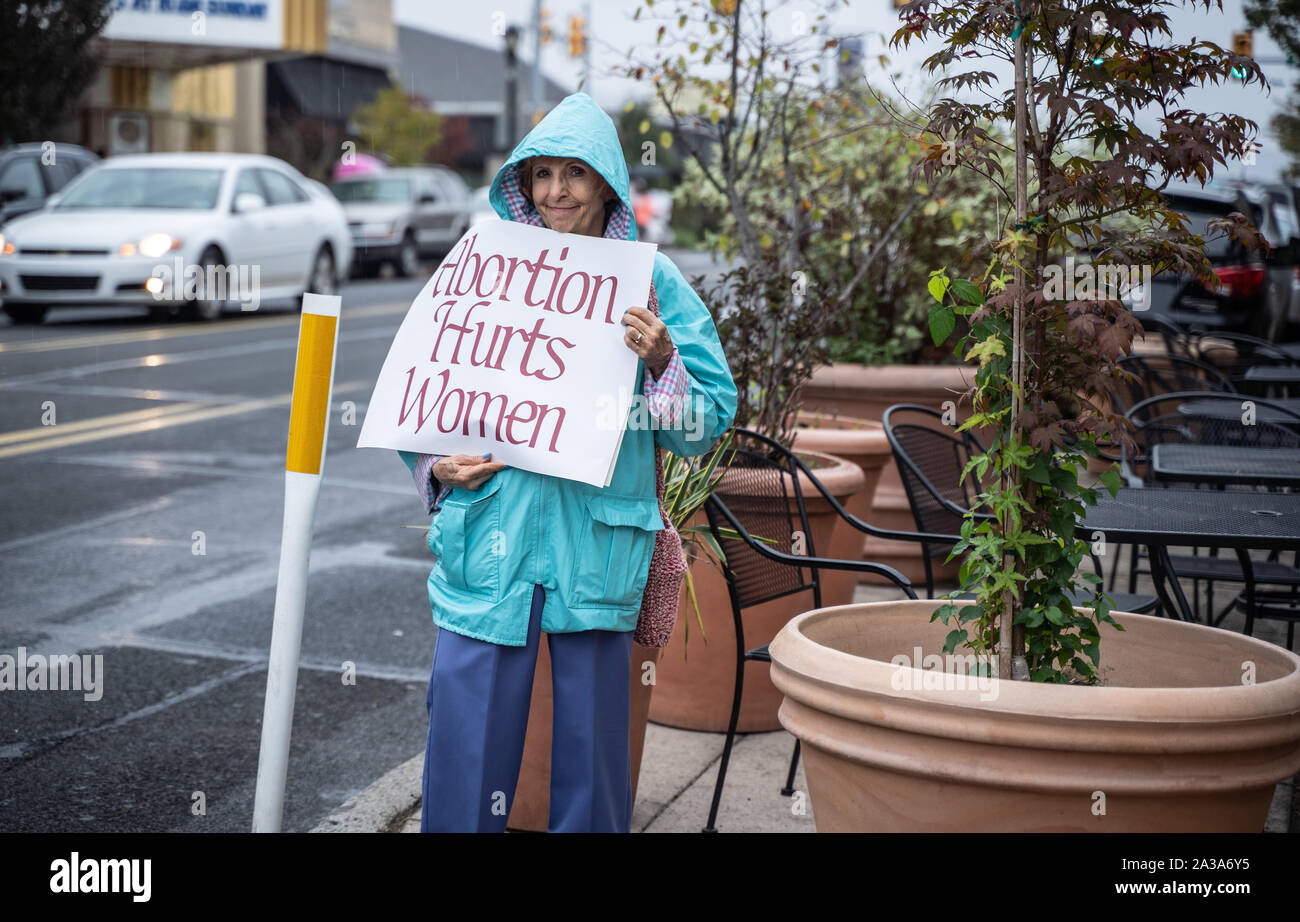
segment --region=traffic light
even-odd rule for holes
[[[587,48],[586,25],[585,17],[578,15],[572,15],[569,21],[569,57],[574,58],[580,58],[584,56]]]
[[[543,6],[540,11],[539,32],[540,30],[540,41],[542,45],[548,45],[552,42],[554,37],[552,27],[550,21],[551,11],[548,7]]]
[[[1235,54],[1249,57],[1253,56],[1253,32],[1248,30],[1240,32],[1233,32],[1232,37],[1232,46]],[[1245,80],[1247,76],[1245,67],[1235,66],[1231,68],[1231,73],[1234,78]]]

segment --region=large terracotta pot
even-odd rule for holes
[[[833,455],[860,466],[864,475],[864,487],[849,497],[844,506],[849,513],[864,521],[872,523],[872,506],[883,467],[893,462],[891,450],[881,423],[846,416],[808,412],[799,412],[792,446],[798,451],[809,450]],[[828,548],[816,543],[814,548],[819,556],[857,560],[864,559],[862,553],[865,534],[838,518],[834,524]],[[842,570],[821,570],[823,606],[852,603],[856,587],[864,575]]]
[[[650,703],[649,720],[672,727],[715,732],[726,731],[730,717],[736,670],[736,643],[732,611],[725,579],[716,568],[701,558],[690,565],[707,642],[703,638],[684,588],[678,611],[678,622],[657,669],[657,686]],[[777,714],[782,696],[770,682],[767,663],[746,663],[738,730],[742,732],[761,732],[781,729]],[[746,650],[768,643],[790,618],[815,606],[811,591],[804,591],[743,609]],[[799,452],[829,492],[841,503],[862,488],[864,477],[860,468],[839,458],[812,451]],[[800,483],[805,500],[814,550],[828,546],[837,515],[809,482]],[[735,482],[729,471],[718,488],[725,491]],[[704,522],[702,513],[696,521]]]
[[[1137,614],[1117,614],[1124,632],[1102,627],[1103,686],[1053,685],[945,675],[907,665],[941,651],[947,625],[929,622],[937,601],[868,603],[809,612],[789,622],[771,645],[773,679],[785,696],[780,712],[782,725],[801,740],[807,783],[818,832],[934,831],[1031,832],[1261,832],[1276,783],[1300,771],[1300,657],[1266,642],[1215,628]]]
[[[548,826],[551,737],[553,709],[552,676],[547,635],[540,635],[521,770],[507,823],[509,829],[545,832]],[[655,672],[646,669],[645,663],[657,663],[663,649],[633,644],[629,678],[631,694],[629,736],[632,799],[635,803],[650,700],[654,685],[645,680]]]
[[[879,422],[888,406],[901,403],[914,403],[942,411],[944,402],[951,400],[956,406],[958,421],[969,416],[969,404],[959,404],[959,398],[974,382],[974,368],[965,366],[867,366],[849,363],[820,367],[801,392],[804,410],[830,413]],[[891,530],[916,531],[916,525],[897,467],[891,457],[882,470],[873,500],[871,525]],[[925,575],[921,543],[905,541],[889,541],[867,536],[864,541],[863,558],[892,566],[923,587]],[[936,582],[956,582],[960,559],[947,563],[938,558],[933,563]],[[882,583],[882,577],[864,576],[862,581]]]

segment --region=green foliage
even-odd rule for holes
[[[961,591],[976,593],[976,605],[939,607],[932,618],[953,625],[942,652],[951,653],[960,643],[979,656],[998,653],[998,618],[1007,608],[1009,595],[1016,598],[1019,612],[1014,622],[1024,627],[1026,660],[1031,680],[1049,682],[1096,681],[1100,659],[1100,624],[1120,625],[1111,616],[1113,601],[1094,586],[1091,612],[1076,611],[1068,594],[1080,588],[1077,569],[1088,556],[1089,544],[1075,536],[1075,524],[1095,497],[1095,490],[1080,483],[1089,458],[1098,455],[1093,434],[1084,430],[1071,444],[1036,450],[1022,430],[1008,426],[1013,388],[1011,327],[1005,315],[981,311],[985,300],[978,286],[966,278],[951,280],[941,269],[933,275],[928,289],[935,302],[931,314],[932,328],[936,317],[981,314],[958,345],[968,358],[979,358],[971,417],[961,428],[985,425],[996,427],[987,452],[971,458],[962,476],[973,475],[979,485],[976,502],[964,520],[960,539],[949,559],[965,554],[960,572]],[[1109,471],[1101,476],[1113,495],[1120,485],[1117,473]]]
[[[683,548],[688,562],[701,558],[718,569],[725,561],[725,555],[706,523],[692,525],[691,521],[703,506],[728,469],[734,457],[732,442],[735,432],[730,428],[711,451],[700,457],[683,458],[668,452],[664,458],[664,508],[670,520],[683,538]],[[702,637],[707,641],[692,576],[688,569],[684,579]],[[720,528],[723,537],[739,539],[739,535],[731,528]],[[684,647],[689,643],[689,619],[685,619]]]
[[[807,254],[811,238],[828,236],[821,228],[828,216],[813,213],[815,186],[829,182],[818,146],[827,139],[817,135],[824,111],[839,103],[832,87],[817,82],[824,51],[838,43],[824,37],[826,12],[842,5],[832,0],[813,0],[805,5],[805,29],[786,41],[767,27],[753,5],[689,0],[639,6],[634,18],[660,18],[660,39],[670,29],[683,53],[668,55],[656,50],[654,60],[637,60],[632,50],[623,72],[634,79],[649,81],[672,125],[673,150],[680,144],[691,158],[686,187],[707,187],[714,198],[707,208],[688,194],[677,197],[684,211],[710,211],[734,230],[728,254],[739,263],[710,286],[698,278],[690,280],[714,316],[726,355],[741,391],[736,420],[789,446],[803,387],[815,368],[828,362],[833,339],[846,335],[846,307],[855,286],[824,287]],[[755,176],[779,163],[791,164],[777,183],[759,182]],[[869,126],[848,126],[845,130],[869,130]]]
[[[950,278],[946,268],[932,272],[924,287],[934,302],[928,318],[935,341],[954,336],[961,320],[968,325],[957,346],[965,359],[979,362],[967,427],[992,429],[988,453],[972,459],[962,477],[974,477],[977,496],[952,555],[962,557],[961,589],[976,594],[975,605],[944,605],[934,615],[949,624],[948,650],[964,644],[977,653],[1007,655],[1000,646],[1002,621],[1010,614],[1013,655],[1023,655],[1033,681],[1094,683],[1099,677],[1101,624],[1118,626],[1094,575],[1076,576],[1090,549],[1074,532],[1098,490],[1085,484],[1086,463],[1099,455],[1098,445],[1130,442],[1125,420],[1108,409],[1106,395],[1139,326],[1121,302],[1103,293],[1068,302],[1048,293],[1046,269],[1067,257],[1086,253],[1094,266],[1132,265],[1209,275],[1203,241],[1158,193],[1172,180],[1209,180],[1217,166],[1246,152],[1256,125],[1236,114],[1199,113],[1186,107],[1184,95],[1206,83],[1244,82],[1265,85],[1257,64],[1206,41],[1169,42],[1168,10],[1185,4],[1172,0],[1080,5],[1062,0],[1019,0],[1014,9],[1000,0],[912,0],[903,10],[893,45],[939,38],[942,47],[924,62],[944,91],[986,88],[978,102],[959,92],[935,102],[926,114],[925,128],[958,152],[953,166],[930,156],[916,167],[928,180],[954,167],[975,172],[1000,192],[1000,212],[1014,211],[1018,183],[1026,189],[1026,217],[976,247],[983,270],[974,279]],[[1020,24],[1029,58],[1022,159],[1008,176],[1005,143],[989,126],[1014,134],[1016,102],[1011,81],[998,82],[990,71],[950,72],[954,65],[980,66],[981,58],[1015,61],[1013,33]],[[1254,248],[1260,245],[1259,233],[1239,214],[1211,226]],[[1165,112],[1155,135],[1138,122],[1138,110]],[[1121,484],[1114,470],[1101,474],[1100,483],[1113,494]],[[1071,605],[1072,590],[1092,600],[1082,612]],[[1219,0],[1190,0],[1191,7],[1219,7]],[[1012,335],[1016,316],[1022,317],[1021,337]]]
[[[948,156],[937,138],[922,136],[894,116],[899,103],[872,89],[848,86],[811,94],[796,94],[789,106],[805,118],[807,141],[788,155],[773,147],[747,174],[752,206],[747,217],[767,249],[774,249],[787,233],[791,181],[800,190],[797,206],[809,221],[808,231],[799,238],[797,264],[807,277],[809,291],[829,298],[844,322],[828,336],[829,361],[869,364],[953,361],[951,348],[936,349],[924,330],[929,301],[924,291],[925,276],[933,265],[965,265],[969,249],[996,231],[998,190],[977,175],[964,171],[945,171],[930,182],[914,174],[913,165],[920,156]],[[717,216],[705,235],[706,245],[731,260],[739,251],[738,224],[727,208],[727,194],[708,183],[698,165],[690,164],[677,199]]]
[[[60,3],[7,2],[0,6],[0,112],[0,145],[47,140],[67,109],[93,81],[98,67],[97,58],[89,53],[89,46],[108,22],[112,0],[64,0]]]
[[[394,85],[380,90],[372,103],[356,108],[352,117],[367,148],[375,153],[386,155],[395,166],[417,166],[425,163],[428,153],[443,140],[443,120],[440,116],[424,108],[416,106],[400,86]]]

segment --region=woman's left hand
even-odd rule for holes
[[[666,325],[645,307],[633,306],[624,314],[622,321],[627,327],[624,340],[628,347],[642,359],[656,379],[662,375],[672,357],[674,346]]]

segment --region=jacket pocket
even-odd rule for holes
[[[585,498],[587,516],[580,531],[572,578],[570,603],[573,607],[626,609],[638,605],[645,583],[656,531],[663,527],[656,499],[614,494],[598,494]]]
[[[500,526],[500,506],[495,497],[501,485],[500,474],[494,476],[476,492],[457,488],[447,498],[429,532],[429,546],[438,556],[438,565],[447,583],[458,590],[482,597],[499,598],[501,559],[506,549],[506,540]]]

